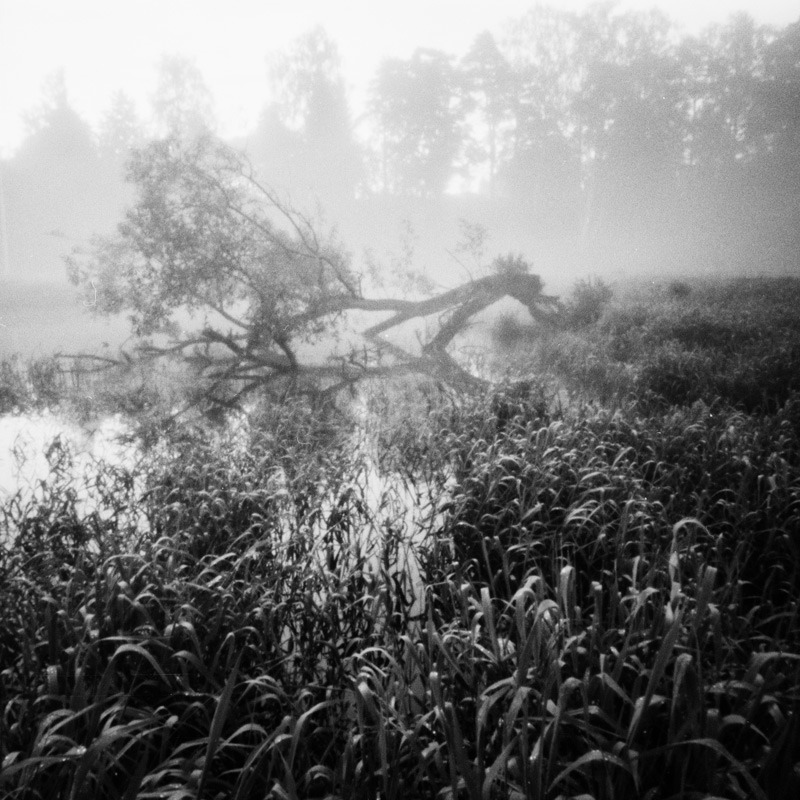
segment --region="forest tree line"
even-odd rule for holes
[[[507,26],[502,36],[479,32],[466,52],[456,55],[421,47],[406,59],[384,59],[369,84],[365,105],[356,117],[335,42],[319,27],[270,60],[264,107],[256,128],[232,143],[246,151],[261,181],[289,193],[302,206],[319,200],[334,219],[410,202],[421,208],[460,207],[479,197],[488,220],[513,213],[515,221],[572,242],[582,253],[663,252],[688,247],[697,258],[733,256],[759,258],[770,267],[785,267],[797,251],[800,209],[800,21],[779,30],[757,24],[743,13],[694,35],[684,34],[661,12],[622,12],[603,3],[580,14],[538,6]],[[193,137],[217,130],[212,95],[197,64],[182,56],[163,57],[147,120],[128,95],[118,91],[96,131],[71,108],[63,74],[54,76],[44,90],[41,106],[30,114],[27,137],[14,155],[1,163],[6,239],[3,249],[5,275],[19,276],[63,270],[60,257],[74,245],[113,228],[131,197],[123,178],[129,152],[152,138]]]

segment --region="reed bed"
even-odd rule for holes
[[[3,522],[16,544],[2,554],[2,787],[7,797],[539,797],[781,797],[798,789],[800,650],[798,631],[800,496],[796,435],[786,413],[758,419],[735,413],[722,417],[701,406],[655,417],[603,413],[546,421],[523,410],[502,425],[478,402],[418,445],[447,449],[449,484],[441,484],[435,510],[408,531],[390,502],[367,501],[363,468],[346,440],[315,447],[313,432],[295,442],[303,458],[268,443],[193,442],[152,460],[144,497],[130,497],[128,475],[105,476],[106,513],[80,518],[64,484],[27,505],[7,505]],[[406,552],[413,538],[419,573],[412,581]],[[146,513],[147,525],[132,525],[133,512]]]
[[[800,397],[794,392],[751,410],[723,400],[676,403],[622,397],[609,407],[548,404],[546,386],[454,400],[421,393],[415,418],[386,416],[380,396],[370,406],[380,412],[365,442],[317,413],[294,410],[237,430],[197,428],[148,453],[136,473],[99,467],[93,513],[82,513],[75,477],[57,473],[33,497],[6,502],[0,522],[14,544],[0,553],[0,795],[10,798],[275,798],[543,798],[779,798],[800,796]]]

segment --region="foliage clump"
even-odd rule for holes
[[[499,256],[492,262],[492,267],[495,272],[500,275],[520,275],[530,273],[530,263],[520,254],[510,253],[504,256]]]
[[[692,292],[692,286],[684,280],[675,279],[670,281],[667,287],[668,296],[679,300],[689,297]]]
[[[29,359],[26,363],[16,356],[0,360],[0,414],[57,406],[64,396],[70,383],[69,377],[57,359],[47,356]]]
[[[494,322],[492,326],[492,339],[501,351],[508,351],[531,339],[533,335],[533,331],[530,325],[526,325],[520,320],[516,314],[510,313],[503,313]]]
[[[572,327],[581,328],[595,324],[600,320],[607,305],[613,296],[613,291],[609,285],[601,279],[580,279],[574,286],[569,300],[565,305],[565,325]]]
[[[797,282],[774,279],[748,280],[698,286],[692,296],[676,306],[672,303],[637,306],[635,313],[623,307],[614,309],[603,321],[610,354],[636,365],[636,395],[643,402],[655,401],[668,405],[689,405],[699,400],[709,404],[720,402],[750,412],[774,411],[782,407],[800,388],[800,330],[795,315],[787,312],[800,298]]]

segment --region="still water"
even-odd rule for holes
[[[42,495],[46,481],[52,483],[53,473],[60,470],[68,485],[77,492],[77,510],[80,515],[96,512],[105,517],[102,498],[94,497],[92,477],[105,465],[130,469],[135,479],[141,454],[134,443],[123,439],[129,429],[122,415],[109,416],[84,427],[48,411],[31,414],[0,415],[0,507],[16,496],[23,503]],[[369,456],[365,438],[357,435],[353,440],[353,455],[362,466],[357,473],[355,494],[366,507],[362,536],[383,538],[392,530],[398,531],[406,544],[403,552],[397,552],[395,566],[403,566],[416,587],[419,583],[419,568],[415,551],[420,542],[430,534],[440,520],[437,508],[444,486],[433,487],[421,482],[411,485],[397,475],[383,473]],[[324,503],[317,525],[322,527],[333,509],[334,497]],[[5,544],[6,532],[0,529],[0,545]],[[324,532],[321,527],[317,532],[320,541],[324,539]],[[378,568],[378,554],[369,559]],[[140,488],[134,490],[134,495],[142,493]]]
[[[74,475],[79,478],[100,461],[121,465],[136,455],[135,446],[121,442],[119,437],[127,431],[126,425],[119,415],[111,416],[85,427],[68,421],[48,410],[32,414],[5,415],[0,417],[0,503],[18,492],[33,492],[49,476],[59,452],[67,452],[71,458]]]

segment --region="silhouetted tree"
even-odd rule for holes
[[[101,164],[101,174],[99,178],[108,188],[108,196],[113,199],[115,208],[120,216],[131,199],[131,188],[125,181],[126,165],[132,151],[144,143],[145,133],[133,100],[121,90],[113,96],[111,104],[101,122],[98,138],[98,147]]]
[[[14,273],[29,276],[54,274],[60,267],[62,257],[74,244],[98,230],[107,230],[109,226],[108,199],[113,190],[103,178],[99,156],[90,127],[69,104],[64,73],[60,71],[48,79],[41,104],[28,118],[29,133],[15,154],[8,162],[4,177],[9,258]]]
[[[272,77],[278,101],[277,109],[280,120],[287,129],[298,134],[293,143],[297,150],[293,159],[294,182],[302,184],[304,189],[328,201],[337,202],[352,200],[363,177],[361,153],[354,137],[338,48],[322,27],[316,27],[299,38],[288,51],[275,60],[272,69]],[[273,118],[270,133],[277,142],[288,144],[290,139],[278,129]]]
[[[124,165],[133,149],[143,144],[145,135],[142,123],[137,113],[136,106],[132,98],[123,91],[117,91],[113,96],[112,101],[101,122],[98,139],[99,148],[101,157],[120,166]]]
[[[770,183],[796,189],[800,186],[800,20],[779,32],[772,41],[768,42],[764,50],[764,78],[758,88],[758,102],[766,122],[761,167],[761,176]]]
[[[470,101],[468,110],[477,115],[479,126],[482,130],[477,135],[473,134],[478,146],[472,150],[471,162],[485,163],[487,171],[487,180],[490,197],[494,195],[494,184],[499,165],[504,159],[514,116],[518,87],[514,74],[508,62],[501,52],[492,34],[486,30],[477,37],[459,65],[464,92]]]
[[[498,178],[514,198],[542,207],[561,195],[564,210],[576,206],[577,186],[582,196],[581,240],[585,254],[595,254],[600,243],[615,260],[627,241],[631,253],[649,248],[653,258],[663,258],[664,251],[699,246],[693,257],[715,263],[742,257],[747,244],[753,256],[769,251],[774,258],[786,259],[796,238],[798,169],[799,46],[797,25],[775,32],[740,14],[695,36],[681,35],[666,16],[657,12],[624,12],[609,4],[596,4],[579,15],[537,6],[513,25],[503,52],[519,80],[511,157]]]
[[[152,98],[153,111],[160,135],[167,137],[177,137],[194,138],[213,131],[216,126],[212,94],[206,83],[201,70],[193,60],[182,55],[165,55],[159,60],[157,86]]]
[[[590,178],[604,206],[601,212],[608,221],[629,220],[632,213],[642,214],[659,209],[674,187],[683,159],[685,129],[682,111],[682,74],[671,39],[672,25],[662,13],[654,12],[618,14],[610,18],[601,17],[598,12],[584,19],[582,50],[588,54],[583,71],[580,96],[575,103],[581,117],[581,133],[584,152],[584,170],[592,173]]]
[[[450,56],[438,50],[417,49],[409,60],[389,59],[382,62],[372,89],[370,107],[378,126],[381,157],[381,184],[384,191],[434,196],[441,194],[446,188],[454,172],[455,163],[463,144],[463,106],[459,98],[457,73]]]
[[[262,112],[256,127],[246,144],[248,154],[258,175],[267,183],[287,193],[298,186],[303,169],[301,164],[304,147],[301,133],[290,129],[284,122],[277,104],[269,104]]]
[[[67,164],[79,171],[96,158],[97,154],[90,127],[74,110],[69,103],[64,70],[59,70],[47,79],[43,88],[43,99],[37,109],[27,115],[28,134],[18,151],[15,159],[19,165],[35,165],[43,170],[48,166],[67,168]]]
[[[512,155],[500,176],[502,184],[515,202],[542,208],[573,209],[577,206],[581,177],[580,127],[574,111],[575,95],[580,75],[577,15],[545,6],[535,6],[513,25],[507,46],[507,58],[513,69],[518,90],[515,100]]]

